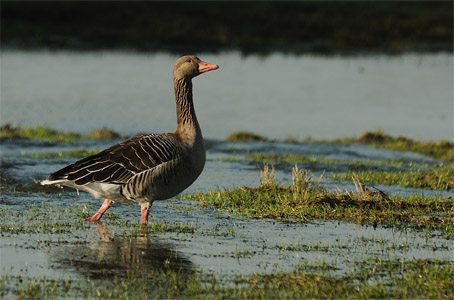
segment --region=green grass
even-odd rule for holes
[[[356,191],[340,191],[334,192],[326,190],[320,183],[321,177],[317,182],[308,171],[293,169],[293,185],[287,186],[277,182],[273,172],[265,165],[260,185],[254,188],[247,187],[210,191],[203,193],[190,194],[186,197],[197,199],[204,205],[218,210],[237,213],[249,218],[269,218],[289,222],[305,222],[316,219],[353,221],[361,224],[388,225],[399,227],[407,227],[419,229],[426,228],[439,230],[449,236],[454,236],[454,203],[451,199],[440,197],[427,198],[419,195],[389,197],[379,190],[372,189],[367,187],[357,179],[354,182],[356,186]]]
[[[452,262],[439,260],[382,260],[374,257],[358,262],[352,271],[340,276],[329,275],[330,266],[323,265],[322,274],[311,273],[312,266],[301,265],[297,269],[284,272],[264,274],[239,275],[221,280],[213,274],[197,272],[192,274],[171,270],[153,270],[140,274],[131,274],[123,278],[116,277],[112,280],[95,280],[91,279],[76,281],[68,279],[52,279],[41,276],[33,277],[11,276],[5,275],[0,278],[0,296],[5,296],[8,291],[20,299],[50,299],[64,297],[73,297],[111,299],[168,298],[179,299],[294,299],[317,299],[321,298],[352,299],[378,299],[391,298],[414,299],[449,299],[454,297],[454,266]],[[235,283],[225,284],[226,280]]]
[[[423,141],[416,141],[402,136],[394,137],[387,135],[382,130],[378,130],[375,132],[366,132],[358,138],[355,138],[335,140],[337,142],[349,143],[354,142],[364,143],[376,147],[401,151],[410,151],[419,153],[436,158],[437,159],[450,162],[454,161],[454,143],[450,141],[442,140],[433,142]]]
[[[417,152],[443,161],[454,162],[454,143],[450,141],[442,140],[432,142],[426,141],[417,141],[401,136],[396,138],[385,134],[380,129],[375,132],[365,132],[360,137],[354,138],[346,138],[330,140],[314,140],[311,138],[306,138],[306,142],[312,141],[317,142],[334,143],[361,143],[369,145],[373,147],[383,148],[392,150]],[[275,142],[278,140],[271,140],[265,137],[248,132],[234,132],[226,139],[233,141],[266,141]],[[297,143],[302,142],[292,138],[286,138],[283,142]]]
[[[179,268],[172,254],[160,265],[143,268],[130,268],[123,272],[108,272],[112,266],[117,267],[116,263],[83,256],[88,253],[98,253],[95,247],[89,247],[94,242],[115,248],[124,240],[127,245],[136,245],[133,238],[157,238],[168,233],[184,234],[185,245],[191,245],[189,238],[193,236],[202,237],[207,235],[230,239],[236,234],[213,225],[212,232],[193,224],[163,222],[154,218],[145,229],[138,223],[139,214],[133,222],[110,210],[103,218],[103,223],[115,229],[111,239],[100,241],[88,239],[86,234],[96,226],[86,222],[84,218],[95,211],[94,205],[80,203],[63,206],[57,198],[55,202],[28,205],[20,208],[4,205],[0,209],[0,231],[3,237],[13,238],[18,244],[13,247],[24,247],[30,251],[36,248],[47,251],[59,247],[66,258],[72,246],[78,247],[69,261],[79,259],[85,264],[95,263],[99,274],[112,274],[107,277],[92,278],[85,276],[68,277],[30,276],[26,270],[14,275],[3,272],[0,278],[0,298],[31,299],[87,298],[94,299],[146,299],[150,298],[187,299],[312,299],[326,298],[347,299],[381,299],[392,298],[415,299],[448,299],[454,297],[454,265],[451,260],[394,258],[386,252],[389,247],[396,247],[407,252],[413,243],[399,244],[374,237],[361,237],[328,243],[314,242],[305,239],[289,244],[270,244],[266,246],[279,251],[285,258],[285,252],[298,251],[303,255],[308,252],[328,253],[334,255],[347,255],[348,267],[343,267],[322,261],[305,261],[289,270],[268,272],[246,275],[239,273],[219,275],[213,272]],[[443,233],[447,239],[454,236],[453,223],[454,206],[452,199],[413,197],[388,197],[376,191],[372,191],[357,181],[357,191],[332,193],[325,190],[320,183],[306,171],[294,170],[293,184],[287,187],[277,182],[271,169],[263,168],[260,187],[254,188],[245,187],[228,191],[220,191],[198,194],[202,203],[219,209],[236,211],[249,217],[275,217],[283,221],[304,222],[313,218],[322,219],[351,220],[361,223],[375,223],[406,227],[425,228],[431,234]],[[240,260],[249,259],[260,259],[262,248],[249,245],[243,249],[226,249],[220,255]],[[373,255],[377,244],[381,255]],[[214,205],[207,194],[215,195]],[[426,247],[432,247],[429,237]],[[108,254],[101,251],[100,258]],[[367,255],[356,255],[358,251]]]
[[[264,142],[269,140],[267,138],[250,132],[244,131],[237,131],[239,132],[234,132],[225,138],[229,141],[242,142],[249,142],[253,141],[255,142],[260,141]]]
[[[78,206],[60,207],[44,203],[38,204],[33,204],[23,208],[19,211],[15,211],[5,205],[0,210],[1,221],[0,224],[0,231],[3,234],[10,234],[14,235],[23,234],[32,234],[36,233],[45,234],[68,234],[75,230],[83,229],[84,230],[90,227],[89,225],[85,220],[86,213],[84,212],[83,207]]]
[[[250,153],[242,157],[226,157],[220,158],[221,160],[238,161],[244,160],[268,163],[273,162],[282,162],[294,164],[296,163],[317,164],[328,164],[345,165],[351,168],[366,166],[386,166],[407,167],[413,170],[391,170],[349,171],[345,173],[337,174],[333,174],[332,179],[336,181],[341,181],[350,180],[356,174],[362,182],[389,185],[398,185],[406,187],[434,189],[439,190],[449,190],[454,189],[454,166],[450,165],[435,165],[412,163],[393,160],[359,160],[355,161],[349,160],[329,159],[322,157],[308,156],[300,154],[271,154]],[[434,170],[429,168],[435,166]]]
[[[49,141],[62,142],[69,143],[74,142],[83,138],[81,134],[69,132],[64,132],[60,131],[44,126],[30,127],[26,127],[22,128],[17,126],[12,126],[9,124],[4,124],[0,129],[0,138],[5,138],[14,139],[19,138],[40,140]]]
[[[386,165],[393,166],[424,167],[428,167],[428,164],[421,164],[411,163],[395,160],[348,160],[334,159],[326,158],[322,156],[306,156],[308,155],[290,153],[284,154],[266,153],[268,154],[258,153],[249,153],[242,157],[224,157],[220,160],[227,160],[236,161],[241,160],[261,162],[282,162],[295,164],[296,163],[323,164],[332,164],[345,165],[353,167],[377,165],[378,166]]]
[[[255,275],[242,280],[250,285],[238,293],[245,298],[259,298],[259,295],[272,298],[309,299],[325,298],[348,299],[383,298],[448,298],[454,295],[453,289],[454,284],[451,278],[454,274],[454,267],[451,263],[443,261],[421,260],[397,261],[389,261],[375,260],[373,258],[369,261],[361,261],[353,272],[337,277],[327,274],[323,275],[305,274],[303,265],[300,271],[284,272],[279,274]],[[368,280],[379,282],[370,284]]]
[[[116,139],[122,137],[122,136],[115,132],[107,129],[96,129],[88,135],[83,135],[78,133],[61,131],[45,126],[28,127],[24,127],[16,126],[10,124],[6,124],[0,127],[0,139],[30,139],[47,141],[69,143],[73,143],[78,141],[82,139]]]
[[[25,157],[41,159],[46,159],[51,158],[49,159],[60,158],[77,158],[89,156],[96,154],[100,152],[100,150],[94,149],[95,150],[87,149],[76,149],[72,150],[52,151],[23,154],[20,156]],[[0,157],[2,156],[6,156],[4,155],[0,155]]]
[[[379,170],[352,172],[351,171],[341,174],[333,174],[332,179],[339,181],[350,180],[353,176],[357,176],[362,182],[389,185],[398,185],[406,187],[435,189],[440,190],[450,190],[454,189],[454,166],[449,165],[449,166],[444,165],[432,170],[402,171],[383,171]]]
[[[0,215],[1,219],[0,226],[0,231],[4,234],[16,235],[21,234],[67,234],[71,233],[75,230],[85,230],[91,227],[89,223],[85,219],[92,214],[95,210],[90,203],[60,207],[42,202],[41,204],[33,204],[23,208],[19,211],[15,211],[6,205],[0,208]],[[181,233],[194,233],[196,229],[194,224],[174,223],[169,223],[157,220],[153,220],[148,226],[144,227],[139,224],[139,213],[135,222],[131,222],[121,217],[109,210],[103,217],[103,224],[111,226],[117,226],[127,229],[126,234],[132,238],[144,233],[151,234],[172,232]]]
[[[411,151],[420,153],[445,161],[454,161],[454,143],[442,140],[434,142],[424,142],[416,141],[403,137],[399,137],[395,138],[385,134],[380,130],[373,132],[365,132],[361,137],[355,138],[338,139],[330,141],[320,141],[324,142],[355,143],[364,143],[376,147],[401,151]],[[0,129],[0,139],[13,139],[20,138],[59,142],[72,143],[82,139],[113,139],[124,138],[119,133],[106,129],[96,129],[88,135],[84,135],[77,133],[61,131],[44,126],[28,127],[22,127],[5,124]],[[267,141],[271,142],[275,141],[256,134],[244,131],[231,133],[226,139],[230,141],[239,141],[243,142],[254,141]],[[300,160],[303,158],[289,154],[287,158],[280,158],[277,156],[273,159],[284,159],[284,161],[288,161],[292,159]],[[251,160],[259,160],[272,159],[273,153],[266,157],[250,157]],[[285,142],[298,142],[293,139],[286,139]],[[305,157],[304,160],[310,162],[311,158]],[[336,163],[330,160],[326,160],[325,163]]]

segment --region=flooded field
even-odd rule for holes
[[[121,139],[101,139],[86,136],[94,129],[106,127],[127,136],[143,132],[166,132],[175,130],[175,118],[171,72],[176,56],[164,53],[144,54],[122,52],[20,51],[6,50],[1,53],[1,116],[2,134],[0,148],[0,297],[5,299],[48,298],[102,298],[125,299],[152,298],[289,298],[454,298],[454,230],[453,75],[453,58],[451,54],[347,57],[299,56],[276,54],[268,56],[242,56],[235,52],[206,55],[203,59],[220,65],[218,72],[194,80],[194,101],[207,148],[207,161],[203,173],[192,186],[175,199],[154,202],[148,227],[141,226],[139,205],[114,204],[97,225],[84,220],[97,210],[102,201],[82,192],[39,185],[39,181],[66,165],[117,143]],[[23,127],[45,125],[59,130],[77,132],[67,140],[17,138],[15,123]],[[380,130],[365,136],[400,144],[392,150],[356,139],[332,141],[338,138],[359,136],[366,130],[381,129],[396,138],[385,137]],[[225,140],[228,134],[244,129],[265,136],[268,140],[247,142]]]
[[[353,221],[309,219],[303,222],[244,217],[240,214],[208,207],[188,194],[198,192],[244,186],[254,187],[260,184],[259,167],[263,168],[263,163],[244,159],[249,153],[303,154],[338,160],[338,163],[317,162],[300,163],[298,167],[312,170],[316,178],[324,171],[323,185],[329,190],[355,190],[352,181],[332,181],[331,175],[351,171],[386,169],[401,170],[439,167],[439,161],[420,154],[379,149],[360,144],[253,142],[248,143],[206,140],[208,160],[202,176],[180,198],[153,203],[151,221],[146,230],[139,225],[139,205],[114,204],[99,224],[86,223],[85,218],[96,210],[101,202],[84,193],[78,194],[71,190],[45,189],[35,183],[50,173],[78,159],[71,151],[77,149],[92,150],[101,149],[117,141],[109,140],[85,140],[71,144],[24,140],[2,140],[1,149],[2,192],[0,201],[1,229],[0,245],[2,297],[9,298],[43,295],[50,298],[58,296],[116,298],[125,293],[136,299],[145,288],[136,286],[137,282],[146,285],[148,293],[155,296],[195,297],[208,296],[214,298],[237,291],[256,291],[236,295],[240,297],[259,297],[257,284],[268,281],[267,276],[282,276],[299,272],[305,276],[316,276],[346,279],[357,273],[367,272],[366,279],[356,278],[358,289],[364,292],[365,286],[389,286],[394,279],[409,276],[402,267],[421,264],[441,268],[449,275],[453,272],[454,254],[451,232],[437,229],[363,224]],[[453,190],[436,190],[374,184],[389,196],[421,194],[425,197],[453,198]],[[293,163],[271,163],[276,169],[276,177],[284,184],[291,184]],[[176,286],[159,285],[162,280],[169,280],[170,275]],[[403,290],[414,296],[408,286],[397,287],[400,296]],[[355,164],[359,161],[369,161],[375,164]],[[282,278],[273,283],[279,289]],[[401,163],[388,164],[390,158]],[[288,297],[299,295],[290,293]]]

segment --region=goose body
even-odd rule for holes
[[[202,133],[195,114],[192,96],[192,78],[204,72],[218,69],[217,65],[206,63],[193,56],[184,56],[177,60],[173,71],[176,104],[177,108],[177,130],[172,133],[142,135],[122,142],[91,156],[82,159],[54,173],[40,183],[44,185],[57,184],[85,191],[98,198],[106,198],[98,212],[86,220],[94,222],[98,221],[113,202],[134,203],[139,203],[141,207],[142,224],[146,224],[150,208],[154,200],[164,200],[177,195],[193,183],[201,173],[205,164],[205,152]]]

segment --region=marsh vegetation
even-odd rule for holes
[[[354,221],[360,224],[381,225],[414,228],[428,228],[441,230],[445,234],[452,237],[454,233],[453,213],[454,203],[451,198],[435,197],[429,198],[416,195],[403,197],[401,196],[389,197],[382,191],[373,187],[368,187],[356,176],[352,176],[356,191],[328,191],[322,184],[322,176],[317,179],[307,170],[299,170],[296,165],[292,170],[292,183],[289,187],[276,182],[275,172],[265,165],[262,174],[260,184],[257,188],[244,187],[187,195],[197,199],[204,205],[225,211],[238,213],[248,218],[267,218],[276,219],[287,222],[308,222],[314,220],[337,220]]]
[[[427,156],[370,147],[357,142],[279,142],[267,140],[247,142],[207,141],[208,159],[205,172],[197,183],[177,199],[153,204],[151,223],[146,227],[140,226],[136,206],[117,204],[107,213],[100,224],[89,224],[84,219],[97,208],[97,203],[86,194],[57,188],[44,191],[38,183],[48,172],[84,156],[94,153],[117,140],[89,139],[84,135],[64,133],[77,139],[60,138],[57,130],[47,129],[51,134],[40,139],[27,139],[27,135],[2,137],[0,219],[2,264],[0,286],[1,298],[67,298],[82,297],[107,299],[149,297],[222,299],[226,297],[259,299],[265,297],[288,298],[322,298],[331,297],[355,299],[374,298],[452,298],[454,269],[452,239],[454,235],[452,187],[453,168],[450,162],[441,162]],[[326,154],[312,155],[320,149],[326,149]],[[222,178],[223,184],[215,188]],[[419,187],[411,189],[399,186]]]
[[[449,299],[454,298],[454,201],[454,146],[452,138],[452,67],[453,35],[451,2],[424,3],[332,2],[164,3],[139,2],[125,3],[78,3],[4,2],[1,11],[2,85],[0,145],[0,299],[57,299],[66,298],[133,299],[148,298],[197,299],[332,298],[355,299]],[[170,72],[175,53],[203,52],[207,60],[220,65],[222,71],[199,82],[196,102],[207,148],[207,162],[200,178],[181,195],[169,201],[155,201],[148,226],[140,226],[138,206],[116,203],[97,225],[85,221],[99,206],[99,200],[75,190],[41,186],[38,182],[60,168],[106,148],[151,126],[155,133],[174,129]]]
[[[410,151],[419,153],[439,159],[439,160],[453,162],[454,160],[454,144],[452,141],[442,140],[432,142],[428,141],[417,141],[401,136],[396,138],[385,134],[381,129],[374,132],[364,132],[360,137],[354,138],[347,138],[328,140],[315,140],[311,138],[307,138],[306,141],[333,143],[362,143],[373,147],[382,148],[399,151]],[[225,139],[231,141],[247,142],[250,141],[268,141],[268,138],[249,132],[234,132]],[[302,142],[295,138],[289,137],[283,140],[283,142],[297,143]],[[287,160],[293,160],[291,158]]]

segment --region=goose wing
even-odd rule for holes
[[[48,181],[68,180],[73,182],[78,185],[85,185],[91,182],[105,182],[117,184],[124,184],[131,178],[137,174],[155,167],[163,163],[171,160],[175,157],[177,148],[175,138],[170,134],[152,134],[150,135],[143,135],[117,144],[99,153],[80,160],[54,173],[47,178]]]

